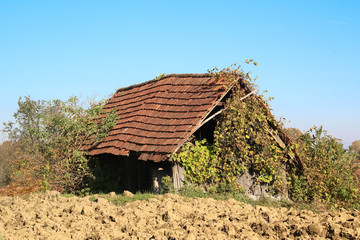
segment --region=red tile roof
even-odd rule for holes
[[[226,93],[228,89],[223,81],[210,74],[171,74],[158,79],[120,89],[112,96],[104,108],[107,113],[115,107],[119,117],[118,123],[100,143],[89,151],[89,155],[96,155],[106,153],[125,156],[129,155],[130,151],[139,153],[139,160],[151,160],[157,162],[165,160],[189,137],[190,137],[201,122],[217,103]]]

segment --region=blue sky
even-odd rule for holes
[[[322,125],[332,135],[343,140],[346,146],[360,138],[360,76],[360,2],[356,1],[170,1],[80,1],[53,0],[49,1],[0,1],[0,122],[12,121],[12,114],[17,110],[17,101],[20,96],[29,96],[34,99],[63,99],[74,95],[85,99],[96,95],[100,98],[108,97],[118,88],[149,80],[162,73],[203,73],[214,67],[224,68],[236,62],[242,64],[245,59],[254,58],[260,65],[243,67],[259,77],[257,83],[261,90],[268,90],[268,95],[275,98],[272,102],[273,114],[287,118],[286,125],[299,128],[304,131],[315,125]]]

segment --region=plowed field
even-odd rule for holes
[[[60,196],[57,192],[48,192],[44,194],[35,194],[24,197],[0,197],[0,232],[5,239],[62,239],[185,239],[360,239],[360,213],[356,211],[349,211],[327,212],[318,214],[308,211],[283,208],[272,208],[248,205],[233,199],[222,201],[206,198],[185,198],[172,194],[166,194],[153,199],[128,203],[123,206],[116,206],[102,198],[95,199],[74,197],[68,198]]]

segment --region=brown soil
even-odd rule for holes
[[[116,206],[99,197],[94,203],[87,198],[72,197],[68,198],[62,197],[56,192],[48,192],[44,194],[34,194],[24,198],[14,197],[0,197],[0,231],[5,239],[107,239],[327,239],[360,239],[360,212],[356,211],[351,212],[343,210],[318,214],[308,211],[283,208],[254,207],[234,200],[218,201],[213,199],[191,198],[184,198],[177,195],[167,194],[156,199],[129,203],[124,206]]]

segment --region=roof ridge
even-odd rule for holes
[[[183,77],[181,78],[188,77],[211,77],[215,75],[211,73],[190,73],[176,74],[172,73],[174,74],[167,74],[160,78],[159,80],[162,79],[169,77]]]
[[[171,77],[185,78],[188,77],[198,78],[205,77],[211,77],[215,75],[211,73],[193,73],[177,74],[173,73],[171,74],[167,74],[159,78],[155,78],[151,80],[144,82],[121,88],[117,89],[116,92],[116,93],[122,91],[128,90],[148,84]]]

